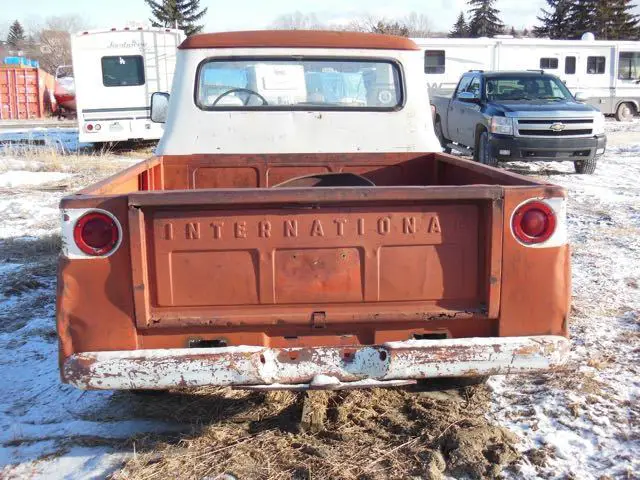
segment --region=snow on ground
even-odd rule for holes
[[[513,378],[493,377],[489,383],[495,389],[494,417],[523,437],[522,451],[529,451],[514,478],[563,478],[588,479],[639,478],[640,470],[640,286],[640,144],[613,146],[598,166],[595,175],[574,175],[570,164],[530,165],[530,169],[553,173],[540,177],[566,187],[569,193],[568,220],[572,248],[573,292],[571,327],[572,350],[570,371],[566,374]],[[640,123],[634,122],[633,126],[640,132]],[[618,133],[623,129],[614,124]]]
[[[55,182],[62,180],[70,176],[70,174],[61,172],[39,172],[20,170],[13,170],[4,173],[0,173],[0,187],[9,188],[13,187],[32,186]]]
[[[516,471],[509,474],[512,479],[558,478],[585,479],[639,478],[640,427],[639,419],[640,365],[639,329],[640,289],[640,122],[621,124],[607,122],[612,145],[593,175],[575,175],[571,164],[514,163],[507,166],[516,172],[533,174],[566,187],[569,192],[569,229],[573,252],[572,369],[566,374],[490,379],[495,403],[490,416],[522,437],[521,451],[525,454]],[[55,279],[50,266],[29,253],[34,245],[58,231],[57,204],[64,192],[33,185],[28,188],[0,188],[0,250],[5,262],[0,264],[0,366],[3,376],[3,394],[0,398],[0,478],[102,478],[118,467],[136,438],[151,432],[177,432],[186,426],[148,416],[149,399],[140,399],[129,393],[83,392],[59,383],[54,319]],[[34,160],[0,158],[0,171],[26,170]]]
[[[67,153],[76,151],[82,148],[89,147],[91,144],[83,144],[78,142],[78,128],[73,128],[40,127],[36,128],[9,128],[0,130],[0,154],[4,150],[8,150],[25,149],[34,146],[43,146]]]

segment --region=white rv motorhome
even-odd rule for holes
[[[177,47],[185,37],[181,30],[171,29],[138,27],[80,32],[72,37],[72,54],[75,76],[77,115],[79,130],[79,141],[84,142],[108,142],[134,140],[150,140],[159,139],[163,132],[162,126],[152,122],[149,117],[151,95],[155,92],[170,92],[174,73]]]
[[[470,70],[523,70],[540,69],[559,76],[574,94],[580,91],[604,114],[615,114],[619,120],[628,120],[635,114],[640,113],[640,41],[591,41],[592,36],[586,35],[586,40],[517,39],[511,38],[480,38],[470,39],[426,38],[413,40],[424,50],[426,80],[430,88],[441,93],[452,92],[462,74]]]

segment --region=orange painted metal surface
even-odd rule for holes
[[[222,48],[326,48],[396,50],[419,50],[418,46],[410,39],[403,37],[360,32],[355,32],[300,30],[291,31],[285,30],[263,30],[259,31],[227,32],[199,34],[188,37],[178,48],[183,49]]]
[[[84,352],[106,352],[154,349],[183,349],[199,345],[321,349],[332,346],[356,348],[419,338],[451,338],[566,335],[570,279],[567,245],[535,249],[518,244],[510,230],[511,213],[525,198],[565,198],[565,189],[441,153],[274,155],[206,155],[155,157],[62,200],[62,211],[97,207],[115,215],[125,235],[121,246],[111,257],[95,259],[60,259],[57,314],[61,363]],[[368,187],[278,188],[273,186],[306,173],[358,173],[376,185]]]
[[[53,111],[52,101],[55,82],[53,76],[42,70],[37,68],[16,67],[0,66],[0,120],[13,120],[36,119],[41,118]]]

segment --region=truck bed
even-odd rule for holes
[[[414,339],[434,339],[566,333],[568,248],[530,250],[504,234],[512,210],[524,200],[537,197],[565,197],[564,189],[445,154],[433,153],[277,155],[205,155],[153,157],[61,201],[63,216],[74,209],[102,208],[114,214],[123,227],[122,246],[110,257],[87,260],[61,259],[58,317],[62,359],[76,352],[242,346],[278,347],[355,346]],[[336,172],[360,174],[375,185],[363,187],[288,187],[280,184],[305,175]],[[537,279],[545,279],[533,292],[522,288]],[[549,305],[560,315],[549,324]],[[560,272],[550,280],[549,265]]]

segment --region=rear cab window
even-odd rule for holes
[[[204,110],[319,110],[327,109],[342,110],[396,110],[402,107],[404,100],[403,78],[400,66],[395,61],[382,59],[289,57],[245,58],[210,58],[201,63],[198,69],[195,99],[198,107]]]
[[[124,56],[106,56],[101,58],[103,85],[107,87],[136,86],[144,85],[145,80],[143,56],[139,55]]]

